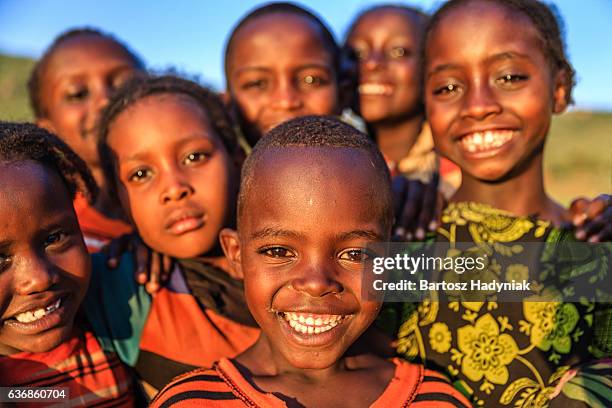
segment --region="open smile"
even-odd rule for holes
[[[370,96],[389,96],[393,94],[393,86],[387,83],[373,82],[366,82],[360,84],[358,88],[359,95]]]
[[[26,334],[37,334],[48,330],[60,325],[65,319],[67,312],[68,296],[63,297],[57,297],[46,304],[17,314],[10,318],[4,320],[3,325],[12,327]]]
[[[281,321],[281,326],[290,339],[303,346],[315,347],[322,346],[336,342],[344,333],[347,328],[347,324],[354,315],[350,314],[326,314],[295,312],[277,312],[277,315]]]
[[[486,157],[496,154],[503,148],[512,142],[516,133],[514,130],[506,129],[491,130],[471,132],[463,136],[459,139],[459,145],[463,151],[473,156]]]

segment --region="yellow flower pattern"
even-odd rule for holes
[[[432,349],[439,353],[444,353],[448,352],[451,346],[452,335],[447,325],[443,323],[438,322],[433,324],[431,329],[429,333],[429,337],[430,343]]]
[[[485,314],[476,321],[475,325],[467,325],[459,328],[457,332],[459,349],[464,355],[461,366],[462,372],[472,381],[479,381],[484,377],[493,384],[503,384],[508,381],[509,375],[507,365],[518,355],[518,347],[511,335],[499,333],[499,327],[495,319],[489,314]]]
[[[438,293],[434,299],[445,299],[441,301],[428,300],[417,305],[405,305],[397,333],[397,351],[408,358],[434,363],[438,367],[444,367],[471,399],[475,406],[494,407],[512,406],[516,408],[545,407],[562,371],[572,364],[592,359],[585,333],[592,333],[593,304],[581,304],[563,303],[559,293],[552,288],[544,287],[532,297],[521,303],[498,302],[494,295],[481,298],[464,298],[461,293],[448,292]],[[505,260],[503,264],[493,259],[478,278],[517,281],[533,279],[528,266],[521,262],[522,242],[556,242],[564,233],[551,227],[550,223],[527,217],[518,217],[482,204],[472,203],[451,203],[444,212],[437,240],[453,243],[476,243],[478,248]],[[458,255],[454,248],[449,256]],[[444,278],[454,279],[445,273]]]

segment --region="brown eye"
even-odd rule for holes
[[[291,258],[295,257],[295,253],[289,249],[284,247],[278,246],[271,247],[266,247],[259,250],[258,253],[270,258],[281,259]]]
[[[391,58],[401,58],[407,55],[408,51],[403,47],[393,47],[390,51],[389,49],[388,56]]]
[[[80,88],[72,90],[71,90],[66,93],[65,98],[67,101],[72,102],[76,102],[81,101],[85,99],[89,96],[89,92],[87,88]]]
[[[0,272],[5,271],[10,266],[11,258],[8,254],[4,254],[0,253]]]
[[[151,172],[150,170],[145,168],[141,168],[134,171],[129,175],[128,180],[128,181],[133,182],[140,183],[145,181],[146,180],[151,177]]]
[[[342,252],[339,256],[339,259],[354,262],[363,262],[369,260],[372,255],[365,250],[360,248],[350,249]]]
[[[209,156],[205,153],[201,152],[192,152],[187,155],[184,160],[184,164],[188,164],[200,162],[205,161],[208,157]]]

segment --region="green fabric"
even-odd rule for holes
[[[115,351],[123,362],[133,367],[138,359],[140,341],[144,326],[151,307],[151,296],[145,291],[144,286],[138,284],[134,277],[134,260],[132,255],[128,253],[123,256],[118,268],[113,270],[107,268],[105,258],[102,254],[92,254],[92,276],[90,286],[82,306],[94,333],[105,350]]]

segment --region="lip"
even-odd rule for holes
[[[183,208],[172,211],[166,218],[166,221],[164,225],[165,230],[174,235],[179,236],[199,229],[205,225],[205,214],[203,211],[196,209],[187,209]]]
[[[472,159],[483,159],[502,154],[506,151],[509,150],[516,140],[518,129],[511,127],[492,127],[488,128],[481,128],[462,133],[460,136],[454,138],[463,156]],[[470,150],[468,146],[464,143],[466,137],[479,133],[480,133],[482,138],[486,137],[485,134],[490,132],[506,133],[506,138],[499,141],[502,144],[495,145],[494,142],[488,142],[492,145],[486,147],[482,146],[477,147],[477,150]]]
[[[307,347],[318,348],[331,345],[338,342],[341,337],[347,332],[349,323],[356,316],[353,314],[348,314],[334,327],[322,333],[316,334],[311,334],[298,332],[291,327],[289,323],[284,317],[283,312],[275,312],[274,314],[276,319],[278,319],[281,330],[283,333],[291,342],[303,347]],[[308,312],[308,314],[317,315],[317,313]],[[298,313],[306,313],[304,312],[295,312]]]
[[[13,313],[11,318],[3,320],[2,324],[20,332],[24,335],[35,335],[50,330],[64,323],[68,317],[71,309],[72,298],[70,294],[66,294],[61,296],[54,296],[47,301],[43,302],[33,302],[19,312]],[[17,321],[14,317],[18,314],[37,309],[46,307],[56,302],[58,299],[62,299],[60,305],[57,309],[41,318],[32,322],[24,323]]]

